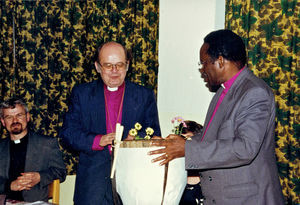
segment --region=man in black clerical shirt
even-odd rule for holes
[[[6,194],[8,199],[12,199],[31,202],[34,201],[48,201],[48,185],[55,179],[60,179],[61,182],[65,180],[66,170],[62,157],[62,153],[59,149],[58,142],[56,138],[40,135],[29,130],[28,125],[30,118],[27,105],[22,100],[14,98],[12,98],[0,104],[0,116],[2,124],[7,130],[9,134],[9,137],[0,140],[0,194]]]

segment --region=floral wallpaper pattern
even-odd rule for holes
[[[286,199],[287,203],[293,205],[300,204],[300,150],[299,141],[300,133],[300,117],[299,113],[300,109],[300,91],[299,87],[300,83],[300,72],[299,68],[300,62],[300,38],[299,34],[300,30],[300,26],[299,22],[300,16],[300,2],[296,0],[282,0],[278,1],[272,0],[248,0],[244,1],[234,0],[226,0],[226,28],[233,30],[243,38],[247,46],[248,56],[248,66],[256,75],[266,81],[274,91],[277,107],[276,130],[276,134],[275,138],[277,147],[276,148],[277,162],[283,193]]]
[[[17,0],[15,1],[0,1],[0,31],[1,35],[0,44],[0,101],[13,96],[20,96],[28,103],[32,119],[33,128],[43,134],[56,137],[63,122],[63,116],[67,109],[69,97],[73,86],[78,83],[88,82],[98,78],[94,65],[94,57],[97,47],[101,44],[108,41],[116,41],[124,45],[132,51],[133,58],[127,78],[132,81],[151,88],[156,92],[157,86],[158,62],[158,33],[159,5],[158,0],[134,0],[124,1],[102,0],[57,0],[53,1],[43,0]],[[76,153],[64,151],[69,174],[75,174],[77,160]],[[1,132],[2,137],[7,136],[3,128]]]

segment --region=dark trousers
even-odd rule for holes
[[[180,202],[179,204],[182,205],[198,205],[203,204],[203,197],[201,188],[200,183],[194,185],[188,184],[186,186]]]

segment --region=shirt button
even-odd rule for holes
[[[212,203],[216,204],[216,202],[213,198]]]
[[[209,181],[212,181],[212,177],[210,175],[209,177]]]

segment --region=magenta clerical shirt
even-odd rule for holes
[[[122,114],[123,104],[122,100],[125,86],[125,82],[115,91],[111,91],[108,89],[106,85],[104,85],[104,94],[106,98],[107,105],[105,106],[106,110],[106,126],[107,134],[110,133],[115,133],[116,123],[121,123],[122,119]],[[104,134],[100,134],[96,136],[95,137],[92,147],[92,150],[102,150],[105,148],[99,145],[101,138]],[[109,149],[111,153],[111,146],[109,145],[108,144],[109,148]]]
[[[222,83],[223,90],[219,98],[213,113],[208,124],[204,133],[202,137],[201,141],[203,140],[208,128],[209,128],[211,122],[219,107],[223,100],[225,96],[236,79],[244,68],[242,68],[239,72],[234,75],[231,79],[227,81],[223,84]]]

